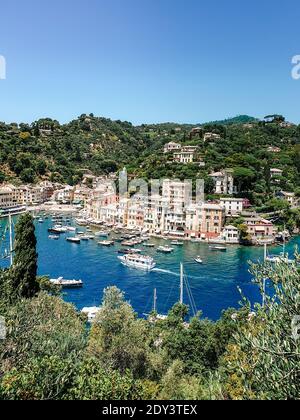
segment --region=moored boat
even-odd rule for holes
[[[110,247],[114,245],[114,242],[113,241],[109,241],[105,240],[106,241],[100,241],[99,240],[98,245],[108,247]]]
[[[174,250],[175,249],[168,246],[161,246],[157,248],[157,252],[168,254],[172,253]]]
[[[213,251],[227,252],[227,247],[219,245],[219,246],[217,245],[215,246],[210,246],[210,250]]]
[[[82,288],[83,286],[83,281],[81,280],[66,280],[62,277],[57,278],[59,279],[51,279],[50,281],[53,285],[58,286],[59,286],[66,289],[69,288]]]
[[[66,238],[66,242],[67,241],[71,243],[80,244],[81,242],[81,238],[75,237],[68,237],[70,238]]]

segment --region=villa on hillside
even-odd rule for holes
[[[209,175],[213,180],[215,184],[214,193],[217,194],[233,195],[235,192],[234,183],[233,170],[229,169],[227,169],[222,171],[213,173]]]
[[[166,154],[171,152],[180,150],[182,146],[181,145],[181,144],[173,142],[171,142],[167,143],[164,147],[164,153]]]

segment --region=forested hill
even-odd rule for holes
[[[164,124],[134,126],[128,122],[114,121],[85,114],[67,124],[62,125],[57,121],[49,119],[40,120],[31,124],[10,124],[0,123],[0,181],[30,183],[45,179],[60,182],[66,182],[73,185],[79,181],[86,170],[90,170],[98,175],[116,172],[125,165],[132,175],[148,179],[152,178],[175,177],[182,179],[193,179],[201,177],[207,180],[207,188],[210,188],[208,173],[227,168],[234,170],[240,193],[255,194],[254,200],[259,204],[267,196],[266,192],[272,194],[275,188],[299,193],[300,179],[300,126],[286,123],[283,117],[277,115],[267,117],[265,121],[258,121],[250,117],[242,116],[222,122],[215,122],[201,125],[199,131],[197,125],[168,123]],[[184,145],[197,145],[198,151],[194,163],[183,165],[172,161],[172,154],[166,156],[163,152],[164,145],[171,141]],[[270,168],[282,169],[283,173],[274,184],[270,178]],[[212,142],[204,140],[204,135],[207,131],[220,135],[220,140]],[[205,166],[198,167],[201,160],[205,162]]]
[[[8,124],[0,123],[0,175],[1,181],[6,180],[32,183],[40,179],[46,178],[53,181],[75,183],[80,179],[84,170],[88,169],[98,174],[114,172],[120,167],[138,156],[149,146],[148,137],[143,135],[130,122],[113,121],[103,118],[97,118],[92,115],[83,115],[67,124],[61,126],[58,121],[47,119],[40,120],[30,125],[26,124]]]

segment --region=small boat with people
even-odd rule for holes
[[[66,280],[62,277],[57,278],[59,279],[52,279],[51,278],[50,283],[56,286],[59,286],[65,289],[80,288],[84,287],[83,286],[83,281],[81,280]]]
[[[199,256],[195,258],[194,261],[199,264],[203,264],[203,261],[201,257]]]
[[[169,254],[173,252],[174,250],[174,248],[167,246],[161,246],[157,248],[157,252],[162,253]]]
[[[136,254],[129,254],[122,256],[118,257],[122,264],[127,267],[132,268],[139,269],[147,271],[152,271],[156,266],[156,262],[155,264],[154,259],[148,256],[144,256]]]

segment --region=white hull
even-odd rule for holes
[[[126,258],[126,256],[124,257],[118,257],[122,264],[122,265],[127,267],[141,270],[146,271],[151,271],[156,267],[156,263],[150,263],[146,264],[144,263],[140,263],[137,261],[131,261]]]

